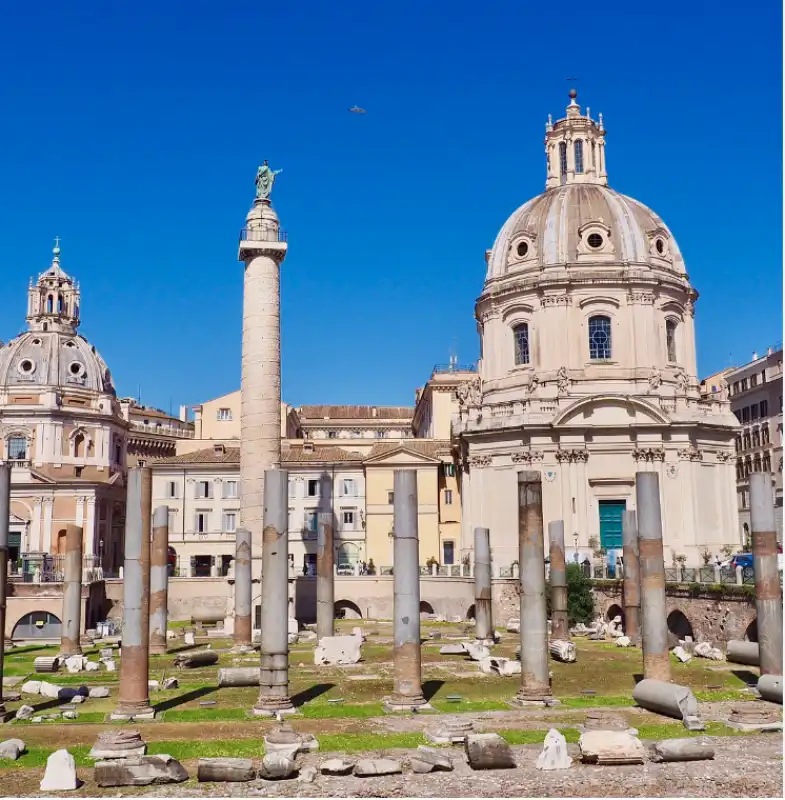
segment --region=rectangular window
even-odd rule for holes
[[[741,390],[745,392],[748,388],[748,379],[744,377],[741,381]]]
[[[521,365],[529,364],[530,359],[529,350],[529,335],[528,324],[522,323],[515,326],[513,330],[515,346],[515,365]]]
[[[236,533],[236,523],[237,517],[236,512],[225,512],[223,516],[223,531],[227,533]]]
[[[170,508],[168,514],[168,519],[169,533],[171,534],[177,530],[177,510]]]
[[[676,323],[672,320],[666,320],[666,341],[667,357],[669,362],[677,362],[676,351]]]
[[[195,515],[195,531],[198,533],[206,533],[209,529],[209,511],[197,511]]]
[[[320,483],[319,479],[309,479],[307,483],[307,497],[320,497]]]
[[[343,520],[343,525],[342,523],[343,530],[351,531],[355,530],[355,510],[343,510],[342,514]]]
[[[296,485],[295,481],[289,478],[288,483],[288,494],[289,498],[296,498]]]
[[[238,485],[238,481],[234,480],[223,481],[223,499],[237,499],[239,496]]]
[[[445,464],[443,465],[445,477],[455,477],[455,464]]]
[[[759,403],[754,403],[751,407],[751,420],[755,420],[759,419]]]
[[[357,490],[356,483],[354,479],[343,479],[341,482],[341,494],[344,496],[353,497],[357,496]]]
[[[767,400],[761,400],[760,405],[760,414],[761,418],[768,417],[768,404]]]
[[[444,565],[454,565],[454,553],[455,547],[453,541],[443,541],[443,558],[442,560]]]
[[[606,316],[595,316],[590,318],[588,322],[589,340],[589,351],[590,359],[595,360],[608,360],[612,358],[611,335],[611,319]]]
[[[388,491],[387,494],[387,502],[390,506],[394,503],[394,492],[392,491]]]
[[[212,485],[212,481],[196,481],[196,499],[211,499],[213,496]]]
[[[445,490],[444,494],[445,500],[445,505],[452,505],[453,499],[453,495],[452,490]]]
[[[233,419],[232,410],[229,408],[219,408],[217,412],[217,421],[230,421]]]
[[[757,384],[757,376],[758,375],[754,374],[750,376],[750,387],[753,388],[758,385]]]
[[[172,499],[178,497],[178,483],[174,481],[168,481],[166,485],[166,493],[165,495],[167,499]]]
[[[739,393],[740,391],[740,385],[738,381],[737,381],[733,383],[733,393],[734,395]]]
[[[16,437],[10,437],[8,440],[8,460],[27,460],[27,439],[21,435]]]
[[[334,439],[338,437],[338,432],[336,431],[328,431],[327,436],[328,439]]]
[[[316,533],[318,529],[318,512],[315,510],[305,510],[305,517],[304,526],[306,531],[310,533]]]
[[[750,421],[750,409],[747,405],[741,411],[741,422],[746,423]]]

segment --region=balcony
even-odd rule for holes
[[[29,584],[52,584],[63,583],[65,576],[65,555],[52,555],[41,553],[23,553],[18,560],[10,561],[8,565],[8,576],[11,581]],[[98,556],[83,556],[82,563],[82,583],[85,584],[103,580],[105,576]]]
[[[173,426],[156,424],[156,425],[147,424],[135,420],[131,420],[128,425],[132,431],[138,431],[157,436],[166,436],[176,438],[194,438],[194,430],[186,428],[181,428]]]
[[[285,230],[268,228],[255,229],[243,228],[240,234],[240,242],[247,241],[252,241],[277,242],[286,243],[288,239],[287,233]]]

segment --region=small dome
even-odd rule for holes
[[[79,334],[66,334],[56,331],[35,331],[23,333],[0,348],[0,386],[70,387],[86,389],[101,393],[116,394],[110,372],[105,362],[95,348]]]
[[[543,267],[582,263],[638,264],[672,270],[681,275],[685,274],[684,263],[676,241],[661,219],[646,206],[603,185],[588,183],[570,183],[549,190],[527,202],[511,215],[498,234],[488,260],[487,280],[498,279],[512,273]]]

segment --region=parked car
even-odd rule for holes
[[[749,568],[753,568],[753,555],[750,553],[737,553],[731,560],[731,566],[735,569],[736,567]]]

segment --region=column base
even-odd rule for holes
[[[255,652],[254,646],[250,643],[246,644],[242,644],[234,645],[228,652],[231,654],[251,654]]]
[[[437,713],[437,710],[428,702],[421,698],[407,698],[398,696],[384,697],[383,710],[386,713]]]
[[[508,700],[508,704],[515,708],[542,707],[549,707],[559,705],[560,701],[552,696],[539,697],[533,696],[516,696]]]
[[[156,648],[150,647],[149,650],[149,655],[168,655],[168,649],[165,645],[164,647],[154,647]]]
[[[259,717],[274,718],[278,716],[290,716],[299,714],[301,712],[295,706],[291,705],[287,707],[280,708],[260,707],[256,706],[252,707],[250,713],[252,716]]]
[[[493,646],[497,643],[493,637],[488,637],[486,638],[476,638],[475,641],[477,644],[489,647]]]
[[[110,714],[109,721],[151,720],[155,718],[155,710],[150,706],[137,709],[130,709],[119,707]]]

